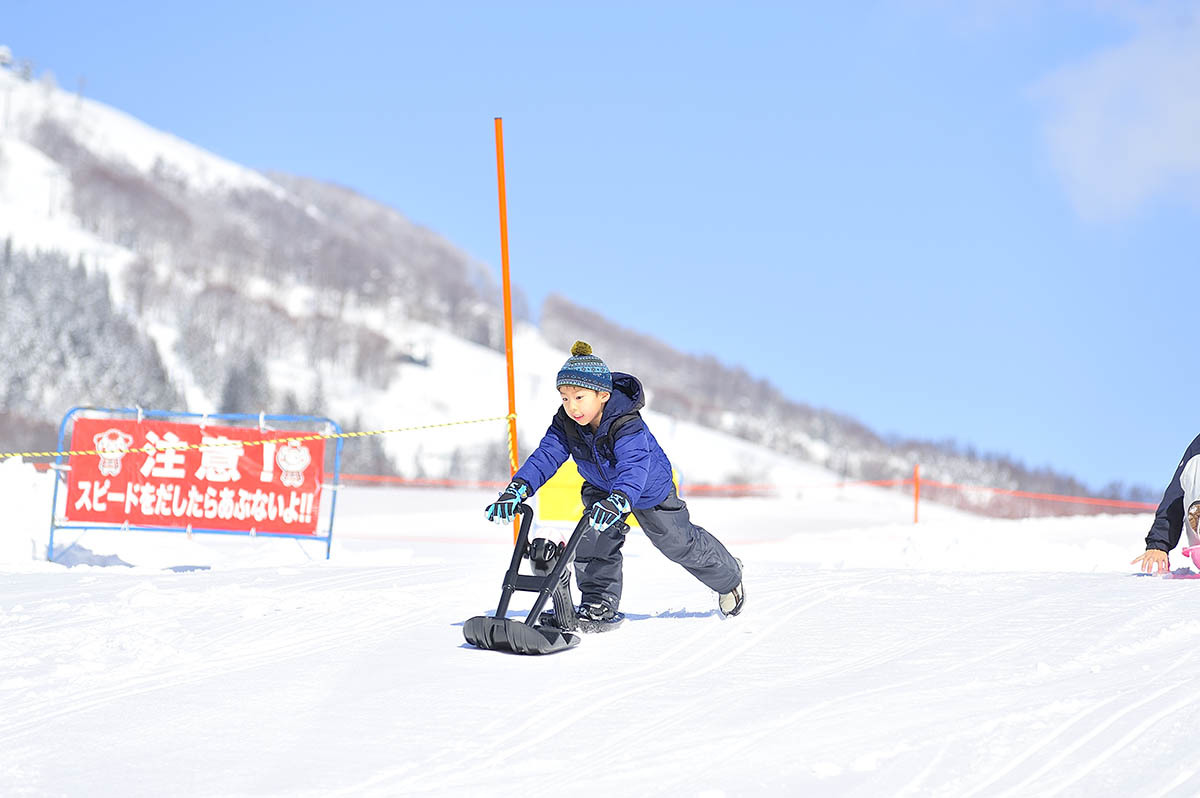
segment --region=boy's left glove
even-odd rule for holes
[[[518,506],[529,496],[528,484],[523,480],[515,478],[499,496],[496,501],[485,508],[488,520],[500,524],[510,521],[515,517]]]
[[[600,532],[604,532],[609,529],[631,510],[630,503],[627,497],[619,491],[615,491],[605,498],[593,504],[589,510],[589,525],[594,529]]]

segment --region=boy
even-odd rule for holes
[[[724,617],[740,614],[744,603],[741,565],[712,534],[691,523],[686,504],[678,496],[672,480],[672,465],[639,414],[644,402],[641,383],[631,375],[611,371],[585,342],[575,342],[569,358],[558,373],[556,382],[562,403],[541,443],[516,473],[511,483],[486,510],[488,519],[498,523],[510,522],[518,506],[552,477],[568,457],[573,457],[585,481],[581,493],[589,526],[576,550],[575,573],[581,596],[580,616],[593,622],[614,623],[622,619],[618,610],[622,589],[622,548],[627,527],[622,522],[631,511],[654,546],[718,594],[718,609]]]

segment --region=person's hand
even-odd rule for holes
[[[488,520],[498,524],[509,522],[514,518],[518,507],[524,499],[528,497],[528,484],[522,480],[518,479],[510,483],[507,487],[499,496],[497,500],[485,508]]]
[[[620,491],[611,493],[608,497],[593,504],[588,512],[589,525],[594,529],[600,532],[604,532],[608,530],[631,510],[628,498]]]
[[[1144,554],[1134,559],[1130,564],[1140,564],[1141,571],[1145,573],[1165,573],[1169,571],[1169,561],[1167,552],[1156,549],[1148,549]]]

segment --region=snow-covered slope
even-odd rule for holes
[[[108,273],[115,305],[138,322],[157,346],[165,369],[192,412],[215,412],[221,391],[221,375],[200,369],[179,348],[187,336],[179,314],[156,313],[139,319],[128,291],[127,268],[146,254],[106,241],[85,227],[74,210],[70,170],[30,143],[48,119],[65,127],[95,154],[130,167],[149,180],[168,174],[197,193],[260,189],[274,196],[289,196],[277,183],[152,128],[116,110],[40,83],[23,81],[0,68],[0,92],[8,94],[10,126],[0,134],[0,242],[10,236],[23,247],[59,250],[88,267]],[[420,355],[389,364],[387,380],[365,380],[349,366],[350,356],[315,362],[306,349],[291,345],[295,336],[286,330],[261,360],[277,396],[289,393],[304,402],[319,394],[325,399],[324,412],[362,429],[393,429],[506,415],[506,362],[495,349],[468,341],[443,328],[396,313],[391,305],[375,306],[350,295],[341,310],[346,325],[375,334],[395,351]],[[646,417],[686,482],[759,481],[795,486],[832,481],[832,475],[815,466],[713,430],[654,412],[655,375],[643,375],[651,405]],[[387,435],[381,441],[402,473],[411,476],[501,478],[505,472],[507,437],[503,421]],[[534,326],[521,322],[515,338],[519,440],[523,452],[537,444],[558,404],[553,378],[567,354],[549,345]],[[246,302],[277,307],[277,319],[302,319],[320,307],[312,287],[293,284],[282,286],[260,277],[241,281],[236,290]],[[158,270],[173,270],[170,254]]]
[[[461,623],[494,609],[510,550],[510,531],[482,520],[491,491],[346,488],[342,493],[332,561],[292,541],[138,533],[88,533],[73,548],[77,561],[132,564],[66,568],[30,558],[44,541],[51,478],[12,462],[0,467],[0,495],[9,496],[0,550],[0,794],[238,796],[628,794],[731,796],[834,795],[1028,796],[1192,795],[1200,789],[1200,772],[1191,760],[1196,694],[1186,685],[1200,630],[1187,611],[1199,582],[1132,577],[1127,565],[1150,518],[1135,516],[1017,521],[979,520],[944,510],[913,526],[904,497],[865,487],[787,499],[690,499],[692,512],[745,562],[748,599],[741,617],[721,621],[711,593],[633,532],[626,546],[625,626],[551,658],[520,657],[466,648]],[[523,593],[514,600],[514,618],[530,603]]]
[[[349,428],[391,428],[505,413],[503,367],[495,354],[502,342],[498,294],[493,272],[432,232],[350,190],[295,176],[259,173],[214,155],[104,105],[58,89],[49,80],[27,81],[0,67],[0,96],[6,107],[0,132],[0,247],[5,253],[61,252],[59,261],[107,276],[113,314],[138,328],[140,356],[131,366],[145,377],[132,396],[62,387],[42,375],[28,386],[0,362],[0,386],[11,411],[52,424],[73,404],[152,404],[157,397],[181,397],[179,409],[314,412],[333,415]],[[744,372],[623,330],[587,309],[547,301],[539,330],[523,325],[517,343],[522,445],[526,451],[541,435],[554,396],[547,384],[575,336],[598,342],[613,366],[642,376],[651,398],[649,416],[687,480],[798,484],[829,474],[809,475],[813,461],[850,477],[904,477],[918,461],[929,478],[1047,492],[1081,492],[1083,487],[1069,477],[922,443],[890,444],[854,420],[792,401]],[[494,478],[508,445],[498,431],[464,428],[386,440],[398,468],[407,476]],[[99,386],[114,366],[49,326],[47,307],[30,314],[47,329],[22,330],[29,360],[79,363],[81,384]],[[991,494],[973,505],[997,514],[1028,511]],[[373,448],[363,464],[387,465]],[[946,500],[968,501],[968,494],[947,494]],[[227,389],[250,385],[232,399]]]
[[[6,137],[30,139],[38,125],[53,120],[68,126],[79,141],[97,155],[115,161],[126,162],[144,175],[167,174],[199,191],[242,189],[258,189],[283,195],[278,186],[257,172],[222,158],[177,137],[153,128],[125,113],[106,105],[56,87],[52,80],[26,81],[9,71],[0,69],[0,93],[5,93],[8,125]]]
[[[85,263],[103,264],[119,275],[121,266],[133,259],[133,253],[126,249],[109,243],[80,226],[72,211],[72,185],[65,169],[36,148],[21,140],[4,134],[0,139],[0,241],[11,239],[25,249],[63,252],[75,260],[82,258]],[[0,69],[0,81],[12,80]]]
[[[137,325],[159,348],[158,357],[191,411],[216,412],[224,386],[246,366],[264,370],[271,379],[264,392],[238,409],[249,412],[287,410],[345,411],[343,420],[397,427],[391,413],[369,420],[353,398],[367,389],[384,389],[395,379],[394,364],[419,360],[421,330],[432,325],[446,336],[495,343],[497,310],[482,301],[492,290],[486,271],[443,240],[391,211],[344,190],[285,176],[273,180],[150,127],[117,110],[64,92],[45,82],[27,82],[0,67],[0,96],[5,102],[7,124],[0,128],[0,249],[5,259],[54,251],[59,261],[107,276],[115,312]],[[43,404],[20,409],[53,420],[73,403],[114,404],[110,396],[53,395],[52,385]],[[66,348],[70,341],[47,329],[30,331],[32,349]],[[0,387],[18,405],[30,397],[0,368]],[[84,360],[84,351],[49,352],[63,361]],[[314,203],[332,204],[326,216]]]
[[[146,176],[167,176],[198,191],[259,189],[282,197],[283,190],[257,172],[235,164],[169,134],[159,131],[112,107],[58,89],[51,81],[24,81],[10,71],[0,68],[0,94],[5,100],[4,128],[0,128],[0,241],[10,238],[23,249],[61,252],[86,265],[102,268],[112,274],[115,292],[121,289],[121,269],[136,256],[129,247],[115,244],[84,228],[73,208],[73,186],[67,167],[28,143],[37,137],[39,125],[60,124],[97,156],[129,166]]]
[[[325,387],[335,399],[334,409],[345,417],[360,408],[367,419],[394,419],[394,428],[499,416],[507,414],[506,367],[503,356],[488,348],[466,342],[435,328],[410,325],[410,331],[424,342],[430,366],[402,365],[387,389],[363,391],[331,374]],[[836,477],[827,470],[714,430],[659,414],[650,409],[643,415],[685,481],[695,483],[721,483],[744,474],[754,474],[760,481],[795,486],[836,481]],[[519,444],[523,452],[533,448],[544,434],[560,402],[555,383],[557,372],[568,355],[550,346],[532,325],[520,324],[514,339]],[[424,470],[440,473],[436,459],[453,457],[454,451],[478,451],[481,441],[494,443],[502,452],[508,451],[504,421],[484,424],[389,435],[384,442],[404,473],[416,473],[418,457]],[[652,376],[645,379],[649,407],[653,408],[655,386]]]

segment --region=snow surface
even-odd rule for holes
[[[0,795],[549,795],[1193,795],[1200,792],[1200,767],[1190,754],[1200,696],[1184,678],[1200,660],[1199,582],[1132,576],[1127,562],[1140,551],[1148,515],[1006,521],[982,520],[933,506],[917,526],[904,495],[870,488],[810,490],[797,499],[688,499],[694,515],[744,561],[748,599],[742,617],[720,620],[712,593],[656,552],[636,530],[626,546],[626,624],[614,633],[586,636],[578,649],[544,658],[477,651],[462,642],[462,621],[494,610],[510,550],[510,531],[482,520],[491,491],[347,487],[340,493],[332,560],[315,544],[257,538],[90,532],[75,542],[73,569],[43,561],[53,477],[10,460],[0,464],[0,492],[9,507],[0,545]]]

